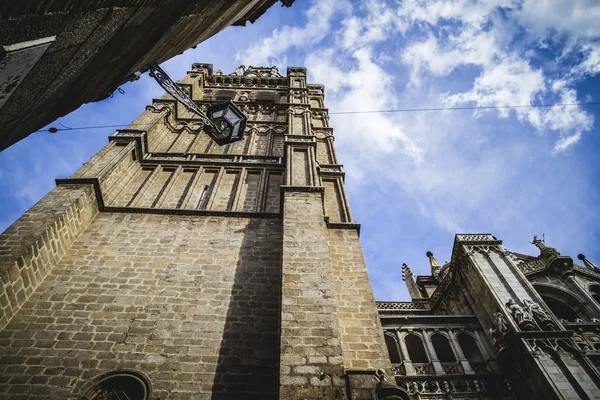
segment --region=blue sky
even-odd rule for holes
[[[362,224],[361,240],[377,300],[409,300],[401,275],[401,264],[406,261],[417,275],[429,273],[426,251],[431,250],[440,263],[449,258],[455,233],[494,233],[510,250],[537,255],[537,250],[530,243],[534,234],[545,234],[546,242],[574,259],[579,252],[600,264],[600,183],[600,106],[542,109],[525,108],[506,110],[331,115],[339,161],[345,165],[347,189],[355,221]],[[326,105],[331,112],[416,108],[588,102],[600,102],[600,4],[593,0],[505,0],[385,1],[297,0],[291,9],[274,6],[252,26],[230,28],[162,65],[175,78],[181,78],[194,62],[210,63],[229,74],[239,65],[276,66],[284,73],[287,66],[307,66],[310,82],[326,85]],[[54,178],[67,177],[106,144],[113,128],[35,133],[0,154],[0,232],[54,187]],[[124,85],[125,94],[115,93],[114,98],[85,106],[51,125],[73,127],[130,123],[162,90],[146,74],[140,81]]]

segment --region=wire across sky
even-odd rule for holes
[[[585,106],[595,106],[600,105],[600,102],[590,102],[586,103],[570,103],[548,104],[513,105],[479,106],[445,107],[419,108],[394,109],[386,110],[369,110],[347,111],[329,112],[329,115],[367,114],[378,113],[391,113],[414,112],[448,111],[457,110],[478,110],[501,109],[534,108],[555,108],[562,107]],[[48,129],[40,130],[35,132],[52,132],[90,129],[113,128],[132,126],[146,126],[151,124],[117,124],[115,125],[103,125],[80,127],[70,127],[58,128],[52,127]]]

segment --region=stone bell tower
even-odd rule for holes
[[[115,399],[125,395],[132,399],[375,399],[377,377],[391,368],[359,241],[359,226],[353,222],[344,187],[344,173],[334,151],[333,129],[329,126],[323,86],[307,84],[305,68],[288,68],[286,77],[275,68],[239,68],[228,76],[206,64],[195,64],[180,84],[201,107],[232,99],[249,117],[243,140],[219,147],[202,130],[202,122],[168,94],[157,100],[127,129],[116,131],[104,148],[69,178],[58,180],[55,188],[0,236],[0,399]]]

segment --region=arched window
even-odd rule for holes
[[[600,304],[600,285],[591,285],[589,288],[589,292],[596,302]]]
[[[139,373],[126,371],[115,371],[100,377],[94,385],[83,394],[82,399],[89,400],[145,400],[149,399],[150,393],[150,385],[146,378]]]
[[[465,333],[460,333],[457,337],[458,342],[461,348],[464,355],[470,363],[480,363],[485,361],[483,356],[477,344],[475,339],[470,335]]]
[[[574,321],[581,316],[569,305],[560,300],[553,297],[542,295],[542,298],[547,305],[557,318],[566,320],[567,321]]]
[[[401,359],[397,343],[395,339],[391,336],[386,334],[387,335],[384,335],[387,348],[390,360],[392,364],[401,363]]]
[[[440,362],[455,362],[457,361],[448,339],[444,335],[440,334],[433,334],[431,337],[431,341],[437,357]]]
[[[429,363],[429,358],[427,354],[422,341],[420,337],[416,335],[410,334],[405,337],[405,342],[408,352],[408,354],[412,362],[417,363]]]

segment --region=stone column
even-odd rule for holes
[[[471,367],[469,362],[466,358],[459,343],[453,330],[448,330],[451,345],[456,354],[463,369],[466,374],[475,374]]]
[[[432,364],[436,375],[446,375],[442,365],[438,358],[432,345],[425,329],[422,329],[423,340],[426,350],[427,351]]]
[[[400,332],[396,331],[397,337],[399,342],[403,365],[405,366],[406,375],[416,375],[415,371],[406,346],[404,339],[405,334],[401,335]]]

